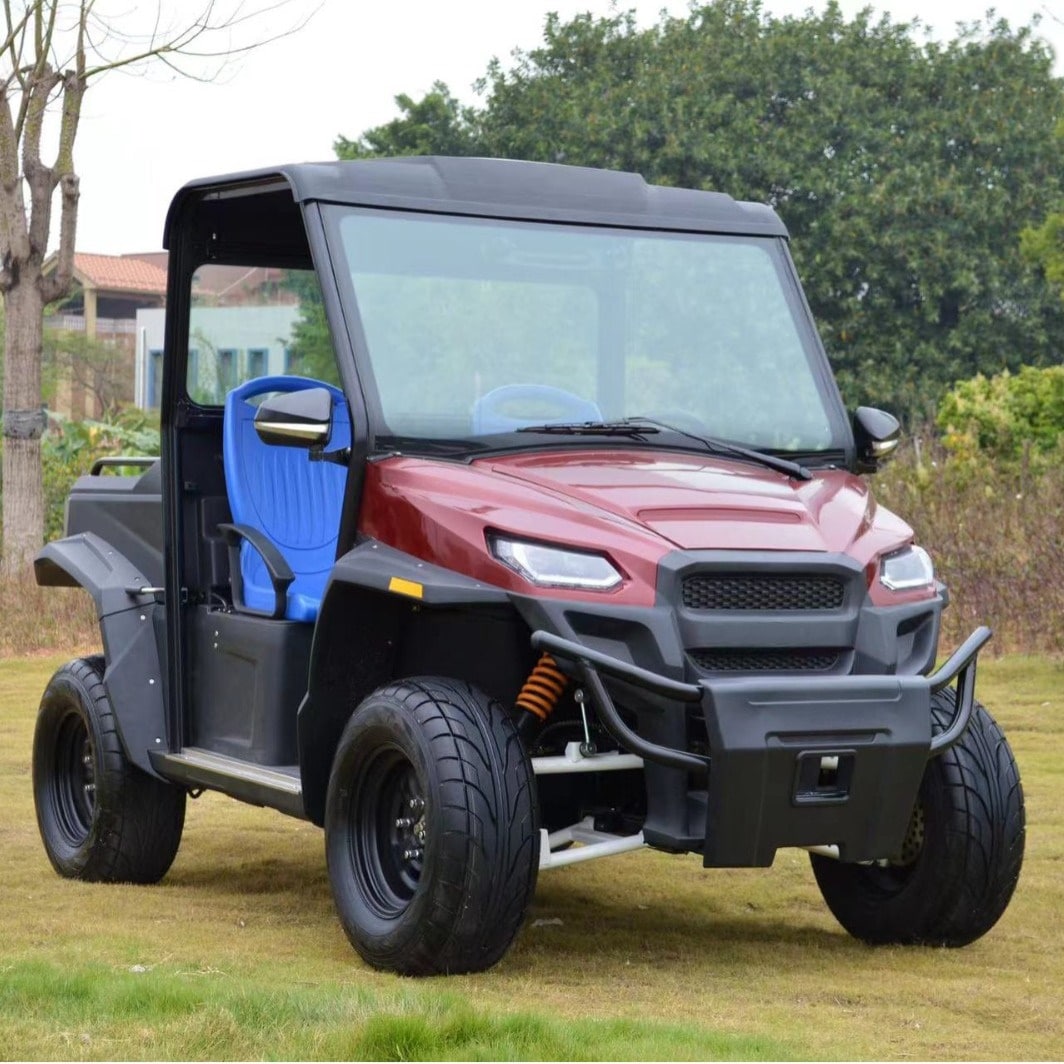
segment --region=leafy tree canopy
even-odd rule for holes
[[[462,106],[444,83],[437,81],[429,92],[419,102],[404,94],[395,97],[402,116],[380,127],[368,131],[355,141],[339,137],[333,146],[341,159],[352,159],[382,156],[434,154],[463,156],[477,154],[479,144],[476,130],[478,114],[474,109]]]
[[[289,346],[290,372],[336,385],[340,384],[333,344],[330,335],[320,288],[315,273],[303,270],[288,270],[285,277],[284,286],[297,297],[300,305],[300,313],[294,326]]]
[[[335,145],[341,158],[399,154],[482,154],[634,170],[656,183],[713,189],[774,205],[790,229],[799,271],[847,401],[881,405],[909,415],[924,414],[957,379],[1061,361],[1064,344],[1064,308],[1036,264],[1020,253],[1020,232],[1044,218],[1061,196],[1064,142],[1052,135],[1064,98],[1049,52],[1028,27],[972,23],[948,43],[917,41],[914,27],[863,13],[848,22],[835,4],[803,17],[773,18],[754,0],[717,0],[640,31],[631,16],[548,18],[540,47],[516,54],[511,67],[493,60],[479,86],[483,106],[465,109],[440,82],[420,101],[398,96],[400,118]]]

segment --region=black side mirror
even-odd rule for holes
[[[869,407],[857,407],[853,417],[853,428],[856,447],[856,470],[861,473],[874,473],[893,454],[900,440],[900,424],[894,416],[884,411]]]
[[[293,392],[276,393],[263,400],[254,418],[255,431],[264,443],[313,449],[324,448],[329,441],[332,427],[332,395],[327,388],[317,387]]]

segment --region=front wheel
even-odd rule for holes
[[[1007,740],[989,713],[976,702],[970,724],[961,741],[927,764],[902,851],[890,861],[864,866],[811,854],[814,875],[829,909],[849,933],[872,944],[966,945],[988,932],[1006,909],[1019,877],[1024,852],[1025,816],[1019,773]],[[949,689],[932,696],[932,712],[937,731],[945,728],[954,715],[955,696]]]
[[[532,769],[514,726],[502,708],[465,682],[426,677],[394,683],[370,695],[351,716],[339,743],[330,779],[325,814],[326,856],[334,899],[344,930],[361,957],[375,967],[410,975],[480,971],[496,963],[509,947],[521,924],[534,889],[540,856]]]

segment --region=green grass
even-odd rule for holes
[[[219,973],[114,970],[106,967],[64,972],[49,964],[28,961],[4,968],[0,992],[0,1016],[6,1028],[5,1046],[23,1059],[222,1059],[233,1058],[367,1060],[690,1059],[789,1059],[785,1044],[766,1038],[712,1034],[693,1026],[592,1019],[575,1026],[529,1013],[495,1014],[475,1009],[459,994],[412,988],[380,994],[354,984],[269,990],[258,984],[218,979]]]
[[[1029,826],[1026,865],[1016,897],[999,925],[966,950],[867,948],[848,937],[826,912],[802,852],[781,851],[772,870],[704,871],[697,859],[646,852],[543,873],[528,922],[504,962],[485,974],[417,981],[402,979],[366,968],[347,944],[331,906],[320,831],[309,825],[210,794],[191,804],[181,852],[163,884],[149,888],[81,884],[56,877],[45,858],[34,822],[28,765],[36,703],[57,659],[7,660],[0,666],[0,1055],[6,1058],[633,1059],[1055,1059],[1064,1043],[1064,879],[1064,669],[1044,659],[1010,657],[981,664],[979,690],[1011,737],[1024,776]]]

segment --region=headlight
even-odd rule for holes
[[[492,535],[489,540],[493,554],[500,561],[537,586],[600,591],[608,591],[622,583],[622,576],[604,556]]]
[[[931,558],[923,548],[915,545],[883,558],[880,565],[880,580],[883,585],[894,591],[908,590],[926,587],[934,583],[934,568]]]

